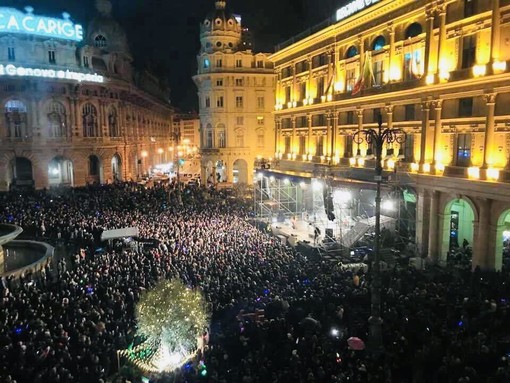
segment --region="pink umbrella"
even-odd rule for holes
[[[348,347],[353,350],[360,351],[358,350],[363,350],[365,349],[365,345],[364,341],[357,337],[351,337],[347,339]]]

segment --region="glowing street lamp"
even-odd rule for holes
[[[380,258],[380,227],[381,205],[382,160],[382,152],[384,144],[394,144],[392,143],[404,144],[406,137],[406,133],[401,129],[382,129],[382,117],[380,113],[378,116],[378,129],[364,129],[355,133],[352,140],[358,145],[365,141],[370,148],[374,145],[376,162],[375,169],[376,192],[375,203],[375,232],[374,255],[371,270],[372,274],[371,293],[371,315],[368,321],[370,330],[369,341],[369,346],[372,352],[381,352],[383,347],[382,340],[381,296],[381,281]]]

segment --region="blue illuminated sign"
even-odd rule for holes
[[[63,12],[63,19],[58,19],[34,15],[32,7],[25,7],[26,14],[14,8],[0,7],[0,33],[13,33],[34,35],[75,41],[79,41],[83,40],[83,29],[81,25],[75,24],[70,20],[70,15]]]

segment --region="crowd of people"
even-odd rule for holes
[[[0,221],[23,226],[25,235],[50,241],[63,247],[70,255],[42,273],[25,277],[18,282],[3,278],[0,287],[0,382],[139,382],[143,374],[127,361],[119,359],[117,352],[134,344],[136,331],[135,307],[140,295],[163,278],[179,278],[188,285],[202,290],[211,312],[210,341],[199,360],[192,361],[175,373],[149,376],[153,382],[282,383],[397,382],[488,382],[501,383],[510,381],[510,339],[507,325],[510,321],[510,274],[506,271],[494,272],[430,269],[426,271],[397,267],[383,274],[383,353],[352,349],[346,340],[352,336],[367,341],[370,294],[370,277],[364,273],[341,269],[309,249],[290,247],[255,225],[249,205],[204,189],[184,189],[182,202],[162,186],[146,189],[135,184],[123,184],[54,191],[41,191],[24,195],[9,193],[0,196]],[[103,230],[136,226],[139,230],[139,246],[119,241],[100,243]]]

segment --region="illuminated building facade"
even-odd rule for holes
[[[173,159],[174,163],[180,159],[183,163],[179,165],[181,174],[187,174],[200,175],[201,171],[201,156],[199,152],[200,142],[200,120],[197,114],[193,113],[175,113],[173,120],[173,131],[174,145],[170,149],[173,154]]]
[[[273,66],[266,53],[252,53],[248,37],[243,35],[240,18],[226,12],[226,1],[215,1],[216,9],[207,16],[201,26],[201,49],[197,57],[198,65],[198,72],[193,78],[198,90],[201,143],[200,150],[202,157],[202,180],[210,183],[223,182],[252,183],[254,164],[257,159],[272,157],[274,150],[274,120],[272,113],[275,100],[275,78]]]
[[[126,179],[136,179],[157,162],[158,148],[168,148],[171,142],[170,135],[172,112],[166,92],[149,73],[135,73],[131,65],[132,60],[125,34],[111,16],[111,4],[106,0],[98,0],[96,4],[99,14],[90,23],[86,30],[70,20],[70,16],[64,13],[62,20],[39,16],[28,6],[24,12],[10,8],[0,8],[0,101],[4,112],[0,122],[0,192],[18,187],[41,188],[56,186],[81,186],[91,183],[103,183]]]
[[[433,1],[429,0],[373,0],[351,2],[342,7],[328,24],[306,37],[281,44],[270,58],[275,64],[277,79],[275,114],[277,135],[276,156],[280,172],[312,175],[327,172],[340,184],[344,178],[373,182],[374,148],[353,141],[353,134],[362,129],[377,128],[378,115],[382,115],[383,128],[401,128],[408,134],[405,143],[385,147],[383,151],[385,176],[406,180],[416,195],[416,245],[419,253],[440,264],[446,261],[447,253],[452,245],[462,246],[465,238],[473,248],[472,265],[488,269],[502,269],[502,249],[510,229],[510,76],[508,64],[510,57],[510,0],[492,0]]]
[[[200,144],[200,120],[197,114],[189,113],[175,113],[173,120],[173,133],[180,133],[180,140],[185,141],[191,146],[199,148]]]

